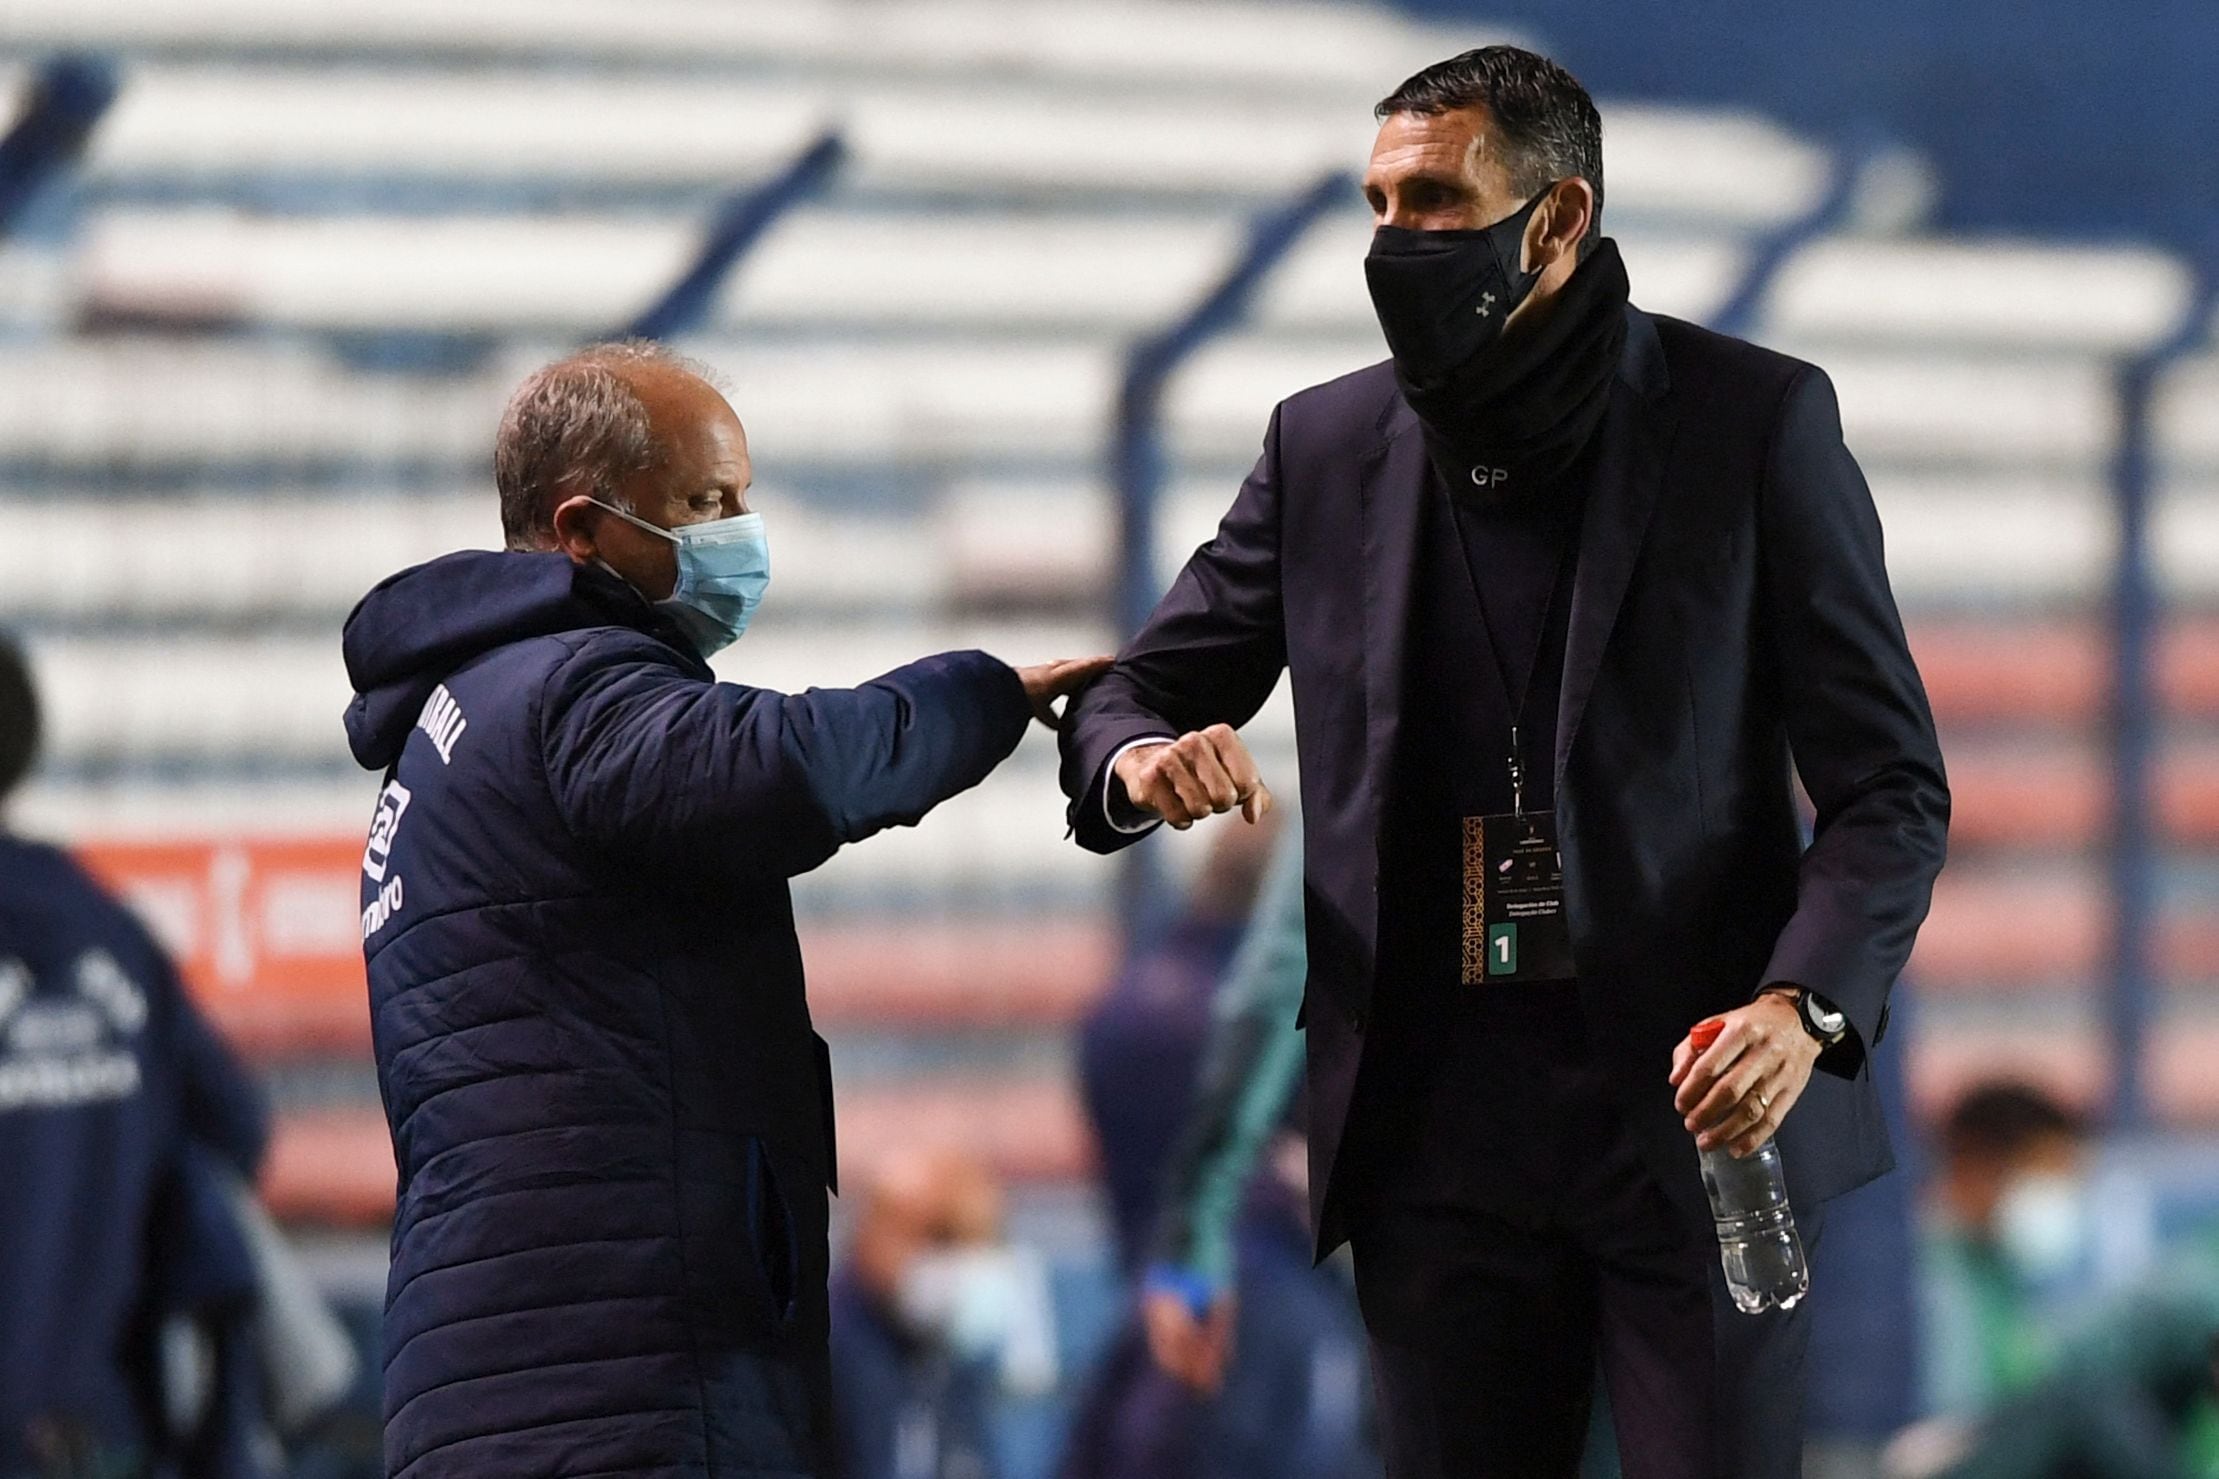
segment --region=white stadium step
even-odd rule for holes
[[[499,545],[495,497],[487,491],[433,495],[362,493],[182,494],[124,499],[10,497],[0,508],[23,546],[49,552],[0,585],[0,621],[49,630],[117,623],[281,621],[292,633],[335,623],[370,586],[398,569],[455,550]],[[775,550],[771,620],[800,616],[899,623],[952,609],[1097,609],[1107,602],[1115,555],[1115,495],[1097,479],[968,478],[939,484],[923,502],[854,513],[824,508],[765,479],[753,500],[770,520]],[[2095,476],[1920,472],[1884,466],[1872,480],[1887,534],[1891,575],[1903,603],[2081,602],[2099,595],[2107,582],[2115,519],[2109,486]],[[2201,602],[2219,598],[2219,483],[2176,480],[2161,487],[2159,542],[2165,577],[2176,598]],[[1157,540],[1159,579],[1166,585],[1190,552],[1210,537],[1237,490],[1237,477],[1185,477],[1167,490]],[[107,531],[98,543],[76,537],[92,526]]]
[[[1937,472],[1890,467],[1869,478],[1885,532],[1890,578],[1900,603],[1911,612],[1987,605],[2072,607],[2103,598],[2108,589],[2116,517],[2111,488],[2101,477],[2003,471]],[[944,489],[937,526],[948,588],[1046,598],[1056,591],[1106,591],[1117,516],[1110,492],[1094,484],[972,479]],[[2164,485],[2156,517],[2162,573],[2174,598],[2204,606],[2219,603],[2219,481]],[[1212,537],[1238,486],[1229,478],[1182,480],[1167,490],[1158,528],[1156,553],[1165,585],[1195,547]]]
[[[652,303],[691,261],[701,232],[692,224],[668,219],[372,216],[267,219],[222,210],[100,212],[88,231],[79,278],[89,309],[107,315],[208,318],[307,330],[594,334],[607,331]],[[728,283],[715,317],[727,331],[769,324],[818,330],[993,330],[1121,338],[1170,325],[1196,303],[1237,259],[1246,230],[1237,218],[1119,214],[881,213],[819,208],[799,210],[775,226]],[[1263,287],[1257,321],[1266,328],[1378,337],[1362,270],[1371,224],[1352,194],[1348,208],[1311,232]],[[1659,236],[1627,240],[1640,303],[1673,316],[1704,320],[1723,306],[1746,270],[1748,251],[1729,239]]]
[[[2183,363],[2161,384],[2155,408],[2160,451],[2174,468],[2219,472],[2219,352],[2207,352]]]
[[[502,541],[496,497],[489,483],[481,492],[443,494],[178,494],[152,498],[13,498],[0,503],[14,536],[43,557],[16,570],[0,589],[0,623],[175,619],[206,621],[253,617],[332,622],[377,582],[404,568],[455,550],[500,548]],[[954,561],[942,557],[936,528],[925,510],[843,515],[812,506],[765,480],[752,495],[769,520],[774,542],[774,599],[781,610],[912,609],[949,600]]]
[[[1361,105],[1086,96],[1021,81],[996,87],[908,82],[861,87],[787,77],[735,78],[708,89],[684,75],[513,72],[424,74],[364,70],[337,80],[313,69],[135,69],[89,160],[92,178],[102,184],[197,182],[206,186],[267,176],[379,182],[568,183],[583,187],[732,190],[785,163],[818,133],[836,127],[851,150],[841,188],[907,194],[936,191],[1226,193],[1240,199],[1294,188],[1327,167],[1360,165],[1376,126]]]
[[[1926,343],[1950,346],[2117,351],[2151,345],[2171,331],[2190,302],[2191,276],[2179,260],[2151,249],[2074,248],[2009,241],[1957,240],[1868,240],[1841,238],[1812,244],[1787,263],[1766,299],[1767,331],[1787,337],[1855,343]]]
[[[297,5],[287,0],[11,0],[8,40],[25,47],[90,46],[267,56],[338,51],[410,62],[429,56],[465,59],[475,64],[589,58],[598,65],[755,66],[856,73],[1038,76],[1076,84],[1265,89],[1300,85],[1318,95],[1370,100],[1411,72],[1457,50],[1507,38],[1494,27],[1415,25],[1392,11],[1337,4],[1215,3],[1211,0],[1125,0],[1076,6],[1030,4],[1016,0],[785,0],[775,5],[717,3],[711,0],[471,0],[389,0],[374,7]]]
[[[1802,342],[1783,335],[1759,334],[1761,341],[1818,363],[1837,387],[1849,447],[1865,458],[1934,459],[1949,463],[1989,461],[2008,466],[2094,468],[2110,455],[2117,435],[2116,405],[2105,363],[2083,355],[1984,352],[1953,347],[1924,350],[1853,347]]]
[[[352,371],[313,351],[236,341],[211,346],[129,339],[0,349],[0,459],[116,470],[196,460],[315,464],[350,461],[486,467],[499,410],[517,379],[555,348],[519,349],[470,377],[431,377]],[[777,478],[781,458],[824,464],[950,466],[981,455],[1087,460],[1102,455],[1122,359],[1115,345],[955,337],[810,344],[707,338],[687,345],[724,373],[766,478]],[[2108,368],[2088,356],[1858,349],[1781,343],[1819,358],[1839,389],[1851,447],[1869,459],[1992,460],[2007,466],[2092,468],[2110,454],[2117,428]],[[1212,343],[1176,376],[1166,402],[1175,449],[1182,455],[1245,460],[1255,456],[1271,406],[1293,392],[1378,359],[1377,329],[1365,337],[1300,338],[1245,334]],[[2210,414],[2184,402],[2176,423],[2193,442],[2203,421]]]
[[[177,759],[207,765],[250,763],[258,759],[296,763],[341,763],[347,757],[339,719],[351,695],[335,625],[327,637],[213,635],[35,636],[26,644],[44,693],[49,751],[62,763]],[[978,646],[1017,664],[1107,651],[1114,641],[1105,626],[1078,624],[911,621],[831,628],[798,612],[783,617],[769,601],[744,642],[717,656],[713,665],[723,678],[782,691],[856,684],[928,653]]]
[[[566,182],[581,187],[731,189],[784,163],[823,128],[839,127],[852,151],[840,188],[867,192],[982,191],[1257,197],[1291,190],[1327,167],[1360,171],[1375,127],[1366,105],[1401,76],[1382,73],[1363,95],[1335,100],[1305,88],[1266,98],[1121,92],[1097,97],[1018,77],[990,86],[903,80],[866,87],[785,74],[746,77],[707,89],[682,76],[567,71],[354,69],[341,73],[300,66],[187,66],[153,63],[132,67],[115,109],[97,134],[87,167],[96,184],[221,185],[270,177],[382,182]],[[1820,201],[1830,174],[1825,151],[1753,115],[1606,102],[1609,220],[1699,222],[1730,232],[1761,229],[1801,217]]]
[[[1084,851],[1067,838],[1065,803],[1058,789],[1054,745],[1036,725],[1016,755],[978,787],[944,803],[915,828],[892,828],[795,882],[799,910],[928,911],[937,904],[971,910],[993,906],[997,895],[1017,909],[1043,900],[1108,904],[1118,865]],[[22,833],[77,842],[360,836],[366,831],[380,778],[359,772],[329,780],[165,783],[147,780],[91,785],[34,779],[11,810],[11,821]],[[1295,796],[1294,758],[1282,694],[1252,728],[1260,765],[1280,797]],[[1209,828],[1182,834],[1165,829],[1150,843],[1177,873],[1191,873],[1210,849]]]
[[[270,525],[307,558],[240,559],[255,537],[228,526],[250,517],[250,505],[233,505],[205,519],[109,511],[109,529],[146,533],[102,542],[109,575],[66,562],[11,590],[0,619],[44,618],[31,647],[47,692],[52,750],[64,765],[186,762],[199,765],[343,763],[337,717],[347,699],[334,613],[356,592],[397,565],[448,545],[439,519],[396,517],[406,503],[329,504],[300,505],[322,517]],[[869,534],[871,552],[847,544],[842,526],[787,509],[795,569],[795,599],[768,602],[754,632],[716,663],[725,677],[783,690],[860,681],[925,652],[977,644],[1019,661],[1109,648],[1116,636],[1103,625],[953,620],[910,614],[828,624],[802,593],[837,601],[828,583],[843,559],[871,578],[914,580],[917,594],[1002,585],[1041,597],[1076,590],[1099,600],[1110,555],[1108,498],[1088,484],[1051,488],[974,483],[955,488],[944,514],[929,525],[890,525]],[[1879,481],[1875,494],[1889,533],[1891,571],[1907,608],[1999,601],[2085,602],[2102,594],[2112,542],[2111,510],[2101,484],[1930,476]],[[2219,486],[2185,489],[2159,506],[2165,578],[2180,599],[2219,601]],[[198,619],[274,608],[326,615],[328,636],[311,635],[298,616],[277,635],[196,634],[187,624],[162,634],[66,636],[51,625],[93,610],[107,615]],[[1164,579],[1212,530],[1234,493],[1229,485],[1189,481],[1168,502],[1158,551]],[[59,520],[50,530],[31,516],[32,548],[67,548]],[[226,586],[223,570],[254,568],[254,582]],[[459,533],[462,499],[438,501]],[[179,530],[184,543],[156,553]]]

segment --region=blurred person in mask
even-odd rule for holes
[[[1938,1133],[1940,1157],[1925,1244],[1927,1406],[1941,1414],[1973,1412],[2045,1375],[2053,1360],[2066,1307],[2086,1282],[2090,1224],[2085,1203],[2087,1128],[2079,1113],[2040,1087],[2016,1081],[1991,1081],[1968,1088],[1943,1116]]]
[[[1163,1193],[1165,1166],[1188,1112],[1211,1023],[1213,997],[1244,934],[1278,828],[1268,822],[1256,828],[1231,829],[1214,840],[1179,914],[1156,936],[1135,942],[1100,998],[1088,1009],[1078,1029],[1077,1062],[1081,1095],[1094,1139],[1121,1272],[1137,1274]]]
[[[1320,1256],[1349,1241],[1370,1344],[1387,1470],[1396,1477],[1571,1473],[1588,1427],[1599,1347],[1625,1470],[1638,1477],[1794,1475],[1799,1470],[1806,1309],[1742,1316],[1730,1304],[1698,1169],[1698,1148],[1748,1155],[1776,1136],[1815,1279],[1824,1279],[1824,1203],[1888,1170],[1891,1155],[1867,1067],[1943,859],[1949,800],[1933,724],[1884,571],[1879,523],[1818,368],[1632,307],[1627,263],[1600,228],[1604,199],[1600,116],[1580,83],[1544,56],[1496,45],[1425,68],[1387,96],[1363,187],[1377,227],[1364,270],[1392,359],[1290,397],[1273,413],[1256,470],[1113,669],[1079,698],[1064,731],[1064,787],[1080,845],[1107,853],[1155,827],[1269,808],[1269,789],[1236,731],[1291,674],[1305,811],[1310,1201]],[[1798,830],[1796,774],[1818,817],[1807,849]],[[1725,1027],[1699,1056],[1688,1028],[1714,1015]]]
[[[2162,1280],[2111,1303],[2104,1314],[2067,1342],[2048,1375],[1972,1415],[1929,1419],[1889,1444],[1883,1471],[1887,1479],[2210,1479],[2219,1473],[2219,1265],[2209,1244],[2199,1251],[2203,1269],[2186,1282],[2178,1264]]]
[[[1345,1284],[1309,1269],[1302,1136],[1286,1122],[1299,1075],[1299,1038],[1293,1027],[1302,969],[1299,825],[1277,825],[1283,808],[1255,827],[1232,829],[1216,842],[1187,916],[1158,944],[1144,949],[1090,1019],[1081,1065],[1119,1227],[1123,1267],[1138,1278],[1137,1306],[1105,1353],[1066,1444],[1060,1479],[1180,1479],[1189,1476],[1331,1479],[1378,1472],[1367,1438],[1357,1322]],[[1246,1298],[1229,1297],[1236,1279]]]
[[[264,1408],[249,1320],[258,1294],[252,1253],[228,1199],[227,1187],[252,1182],[267,1140],[267,1106],[247,1074],[191,1003],[169,959],[132,914],[60,850],[0,829],[0,1186],[0,1479],[124,1478],[159,1473],[227,1479],[262,1472],[254,1452]],[[0,809],[30,771],[39,745],[39,710],[29,667],[15,644],[0,637]],[[164,1340],[190,1328],[207,1336],[193,1395],[172,1379]]]
[[[2120,1286],[2096,1287],[2092,1232],[2097,1218],[2085,1174],[2091,1149],[2082,1117],[2045,1091],[2016,1082],[1994,1082],[1968,1090],[1943,1121],[1937,1224],[1928,1245],[1930,1347],[1946,1378],[1936,1392],[1938,1415],[1903,1433],[1887,1450],[1889,1479],[2206,1479],[2219,1474],[2219,1224],[2210,1221],[2159,1249],[2153,1266]]]
[[[994,1449],[994,1417],[1005,1384],[1033,1390],[1041,1384],[1046,1309],[1040,1265],[1004,1242],[1001,1187],[987,1167],[960,1151],[917,1148],[898,1153],[872,1174],[864,1190],[845,1264],[832,1278],[831,1341],[835,1398],[845,1479],[992,1479],[1000,1472]]]
[[[592,347],[535,372],[510,399],[493,451],[506,550],[452,554],[387,578],[346,622],[343,652],[356,695],[345,717],[355,758],[383,775],[363,860],[361,916],[378,1071],[400,1175],[385,1320],[385,1461],[392,1475],[572,1474],[817,1475],[829,1466],[826,1191],[835,1181],[829,1057],[811,1027],[787,881],[854,841],[906,824],[986,777],[1057,698],[1097,669],[1083,660],[1017,670],[978,651],[931,656],[856,688],[787,694],[717,678],[706,661],[742,637],[766,591],[771,563],[744,428],[702,367],[638,343]]]

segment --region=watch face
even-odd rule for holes
[[[1812,1024],[1825,1034],[1832,1035],[1839,1033],[1846,1027],[1846,1015],[1840,1011],[1820,1006],[1815,999],[1806,996],[1807,1013]]]

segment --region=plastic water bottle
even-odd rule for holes
[[[1752,1315],[1771,1308],[1790,1309],[1809,1292],[1809,1269],[1789,1202],[1777,1143],[1768,1140],[1756,1153],[1737,1161],[1724,1145],[1701,1153],[1701,1173],[1714,1218],[1724,1276],[1737,1309]],[[1708,1049],[1724,1025],[1714,1018],[1695,1026],[1690,1043],[1698,1053]]]

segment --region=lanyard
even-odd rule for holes
[[[1462,555],[1461,559],[1485,635],[1489,658],[1511,718],[1507,764],[1515,816],[1524,817],[1524,770],[1521,739],[1560,598],[1578,551],[1580,521],[1575,517],[1562,538],[1562,547],[1542,611],[1523,685],[1513,690],[1513,675],[1488,614],[1464,513],[1453,493],[1443,490]]]

